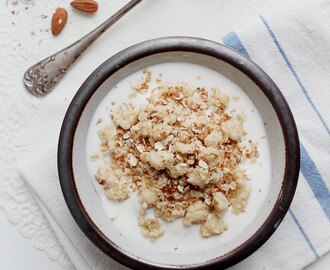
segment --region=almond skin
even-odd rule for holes
[[[57,8],[52,16],[51,22],[51,26],[52,34],[54,35],[58,35],[63,29],[66,23],[68,18],[68,14],[66,10],[66,9],[59,7],[61,8]]]
[[[92,0],[75,0],[70,3],[72,7],[83,12],[88,13],[95,13],[98,9],[98,4],[96,1]]]

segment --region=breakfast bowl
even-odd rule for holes
[[[134,269],[206,269],[213,268],[222,269],[232,266],[249,256],[266,242],[278,227],[287,212],[294,195],[297,183],[300,163],[298,134],[292,114],[288,105],[280,91],[268,75],[253,62],[236,52],[218,43],[198,38],[184,37],[168,37],[143,42],[121,51],[103,63],[86,79],[71,102],[64,119],[60,135],[58,150],[58,169],[61,187],[67,205],[74,219],[84,234],[103,252],[120,263]],[[188,86],[176,88],[183,92],[190,88],[205,92],[204,97],[212,96],[211,92],[218,87],[226,94],[224,100],[230,103],[225,119],[231,120],[230,113],[236,114],[237,119],[244,119],[244,140],[233,135],[226,135],[225,124],[221,124],[221,129],[227,139],[223,147],[231,143],[234,148],[243,140],[247,144],[237,151],[249,158],[253,153],[255,158],[242,162],[248,185],[248,200],[239,214],[235,214],[237,200],[228,197],[228,211],[220,213],[222,230],[213,230],[213,235],[205,231],[207,220],[187,222],[188,208],[183,211],[181,216],[186,226],[182,226],[182,219],[171,221],[161,220],[162,227],[158,235],[148,234],[142,228],[147,223],[141,222],[141,211],[150,211],[150,205],[141,202],[141,191],[131,186],[130,194],[120,198],[113,193],[115,186],[101,187],[104,183],[99,174],[106,151],[110,148],[111,140],[104,144],[98,135],[117,120],[117,131],[127,134],[122,136],[130,145],[134,144],[127,131],[133,124],[125,126],[131,120],[137,122],[137,118],[124,111],[134,107],[141,106],[152,99],[148,94],[160,91],[157,85],[166,82]],[[182,171],[178,171],[179,178],[173,178],[171,184],[185,180],[189,187],[203,186],[197,182],[189,182],[191,171],[199,166],[208,166],[204,160],[199,160],[197,166],[192,162],[184,179]],[[153,164],[149,158],[147,167],[158,175],[165,171],[167,175],[172,175],[164,165]],[[202,194],[202,198],[196,200],[208,206],[213,215],[217,208],[215,201]],[[174,121],[179,121],[189,129],[189,117],[180,114]],[[126,169],[130,170],[141,161],[132,156]],[[205,138],[198,142],[203,149],[219,137],[215,136],[209,143]],[[124,151],[122,142],[113,145],[113,151]],[[203,127],[218,128],[204,117]],[[187,155],[193,159],[201,154],[197,152]],[[135,152],[129,148],[123,159]],[[144,178],[144,172],[135,176]],[[225,184],[221,183],[221,190],[225,190]],[[121,116],[116,115],[117,110],[121,110]],[[112,170],[107,177],[114,177]],[[161,153],[160,147],[153,153]],[[176,99],[183,98],[180,92]],[[157,149],[155,141],[149,139]],[[252,145],[254,150],[247,150]],[[196,130],[197,135],[203,131]],[[168,132],[164,139],[170,137]],[[228,175],[233,173],[227,170]],[[178,139],[172,136],[172,140]]]

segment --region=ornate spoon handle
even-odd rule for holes
[[[135,6],[143,0],[132,0],[112,16],[99,26],[83,37],[69,46],[58,52],[42,60],[29,68],[24,74],[23,82],[27,89],[33,94],[37,96],[42,96],[51,90],[62,78],[68,69],[83,52],[102,34],[111,26]]]

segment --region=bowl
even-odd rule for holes
[[[293,198],[297,184],[300,162],[299,140],[295,123],[289,107],[280,91],[268,75],[253,62],[236,52],[218,43],[202,39],[189,37],[168,37],[143,42],[123,50],[101,64],[84,82],[73,99],[66,113],[61,130],[58,148],[58,171],[63,194],[71,214],[82,231],[100,250],[120,263],[134,269],[206,269],[213,268],[222,269],[232,266],[250,255],[266,242],[278,227],[285,215]],[[188,80],[196,84],[201,77],[204,84],[210,84],[219,82],[232,91],[241,91],[241,96],[246,99],[245,109],[259,112],[248,117],[251,124],[248,131],[252,133],[256,131],[264,140],[259,138],[262,160],[249,169],[255,181],[246,212],[237,217],[231,217],[228,233],[208,239],[201,239],[194,228],[188,230],[172,226],[162,239],[153,243],[140,236],[135,214],[136,205],[127,203],[121,208],[116,204],[108,203],[106,198],[102,196],[94,178],[95,166],[88,158],[97,144],[97,132],[96,119],[109,113],[109,102],[126,102],[128,92],[116,87],[146,68],[153,69],[160,73],[163,69],[168,78]],[[113,213],[115,208],[122,217],[115,222],[108,213]]]

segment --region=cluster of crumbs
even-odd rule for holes
[[[102,185],[107,196],[112,200],[121,201],[128,199],[131,192],[137,192],[141,203],[141,210],[138,215],[138,223],[144,237],[154,240],[162,236],[165,231],[161,225],[181,218],[184,227],[197,223],[200,227],[200,233],[202,237],[208,237],[220,234],[227,230],[227,225],[224,221],[224,216],[229,207],[235,215],[244,212],[249,198],[250,188],[247,175],[240,165],[246,159],[254,159],[258,157],[258,151],[256,146],[251,140],[248,145],[243,145],[242,138],[246,135],[243,129],[244,114],[233,113],[228,110],[229,97],[216,87],[208,91],[201,87],[193,89],[187,84],[174,85],[157,80],[157,87],[148,91],[148,83],[152,79],[149,71],[146,81],[131,85],[138,93],[142,92],[148,96],[146,104],[137,106],[130,103],[122,104],[111,117],[114,124],[99,131],[103,163],[97,171],[96,180]],[[153,218],[147,218],[147,211],[153,211]]]

